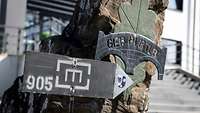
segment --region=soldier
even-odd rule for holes
[[[146,65],[146,63],[142,63],[136,68],[134,72],[138,72],[133,76],[129,75],[132,79],[136,79],[133,77],[137,77],[137,81],[130,88],[120,95],[113,100],[105,99],[83,98],[77,97],[73,98],[65,96],[49,95],[32,94],[24,93],[19,93],[21,80],[16,80],[16,85],[5,93],[4,96],[5,97],[2,102],[3,107],[0,110],[4,112],[1,113],[8,113],[6,108],[18,108],[17,110],[15,109],[9,111],[9,113],[62,113],[68,113],[72,112],[77,113],[145,113],[148,109],[148,94],[151,77],[154,73],[152,65]],[[102,30],[105,34],[109,34],[110,32],[114,32],[115,25],[121,22],[119,15],[119,8],[121,4],[125,2],[133,5],[135,0],[79,0],[76,9],[72,18],[68,26],[63,31],[62,35],[50,37],[49,41],[45,40],[47,42],[41,44],[41,51],[65,55],[73,57],[94,59],[96,47],[98,32]],[[159,39],[162,31],[162,26],[164,10],[166,7],[165,2],[166,0],[149,0],[151,4],[149,8],[155,11],[159,15],[157,21],[158,21],[157,28],[156,42],[159,43]],[[118,56],[114,55],[110,55],[101,60],[107,61],[118,64],[123,69],[125,68],[125,64],[123,62]],[[19,99],[24,98],[19,104],[16,104]],[[13,91],[16,92],[13,94],[19,95],[16,97],[12,97]],[[23,107],[26,105],[26,108]]]
[[[136,67],[134,72],[137,72],[137,77],[135,78],[140,78],[134,84],[123,93],[113,100],[106,99],[104,103],[103,108],[101,111],[101,113],[143,113],[147,112],[148,108],[148,95],[149,87],[151,79],[151,76],[149,75],[144,76],[145,72],[145,67],[144,63],[141,63],[140,65]],[[125,69],[125,65],[121,59],[118,56],[114,55],[110,55],[110,61],[119,65],[123,69]],[[129,78],[130,77],[135,80],[134,76],[129,74]]]
[[[69,38],[75,38],[77,43],[78,41],[80,45],[83,46],[82,49],[72,48],[71,47],[70,52],[65,52],[68,56],[72,56],[86,58],[92,58],[93,60],[96,46],[97,35],[99,31],[104,31],[105,34],[107,34],[114,31],[115,25],[120,22],[120,18],[118,14],[119,6],[124,2],[130,2],[134,4],[134,0],[133,1],[125,0],[94,0],[96,1],[88,0],[82,0],[79,5],[79,8],[81,12],[77,11],[73,17],[68,27],[66,27],[63,33],[63,37],[69,36]],[[82,109],[75,105],[76,113],[93,113],[98,111],[102,113],[142,113],[147,112],[148,108],[148,97],[149,87],[152,75],[154,75],[154,71],[155,67],[150,63],[146,64],[141,64],[135,69],[137,73],[134,76],[130,75],[131,79],[138,79],[135,83],[122,94],[113,100],[105,99],[87,99],[80,104],[80,106],[84,106]],[[167,5],[166,6],[165,0],[161,1],[156,1],[150,0],[150,8],[156,11],[157,14],[162,18],[157,21],[158,28],[156,37],[156,43],[159,43],[159,39],[162,31],[163,16],[160,16],[163,12]],[[115,55],[110,55],[101,60],[107,61],[118,64],[124,69],[125,65],[119,57]],[[75,104],[84,99],[79,97],[75,103]],[[58,50],[57,48],[52,50]]]

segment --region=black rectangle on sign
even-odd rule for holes
[[[43,93],[46,94],[67,95],[71,96],[70,95],[82,97],[108,98],[113,98],[113,93],[114,83],[115,77],[116,65],[112,64],[108,62],[99,61],[87,59],[72,58],[70,57],[59,55],[44,53],[27,53],[25,59],[25,65],[23,83],[23,92]]]

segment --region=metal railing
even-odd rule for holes
[[[5,53],[6,53],[7,49],[6,47],[7,45],[7,40],[8,34],[4,33],[0,31],[0,54]]]
[[[199,94],[200,96],[200,77],[194,75],[194,74],[182,69],[181,67],[182,55],[182,47],[183,45],[181,41],[179,41],[163,38],[162,41],[162,46],[166,47],[168,50],[167,49],[166,65],[178,65],[178,67],[176,66],[172,67],[174,68],[166,69],[165,71],[165,75],[170,76],[172,76],[174,80],[179,80],[176,82],[181,82],[179,83],[188,87],[188,88],[192,90],[196,90]]]
[[[23,28],[22,28],[11,26],[0,25],[0,53],[6,53],[10,50],[8,49],[15,49],[16,51],[17,52],[12,54],[16,54],[18,55],[20,51],[20,42],[23,36],[22,34]]]
[[[0,54],[9,52],[11,49],[15,49],[16,52],[14,54],[11,50],[12,55],[13,54],[19,55],[19,53],[23,53],[25,51],[37,51],[39,48],[39,44],[42,37],[42,35],[41,34],[46,32],[48,36],[56,35],[60,35],[62,32],[62,31],[67,24],[66,22],[66,24],[61,21],[57,19],[52,17],[53,18],[49,18],[39,23],[33,25],[27,26],[29,27],[22,28],[11,26],[0,25]]]
[[[167,49],[167,50],[166,64],[173,64],[180,65],[181,67],[182,61],[181,63],[182,59],[182,42],[180,41],[173,40],[171,39],[163,38],[161,42],[162,46],[166,47]]]

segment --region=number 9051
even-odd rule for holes
[[[27,82],[26,88],[30,90],[31,90],[35,88],[38,90],[42,90],[51,91],[53,87],[53,82],[52,84],[53,77],[43,76],[38,76],[36,77],[32,75],[30,75],[27,77],[26,84]]]

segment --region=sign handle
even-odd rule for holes
[[[69,113],[74,113],[74,104],[75,106],[74,101],[75,96],[74,98],[75,88],[72,86],[70,89],[71,95],[69,96],[70,100],[69,107]],[[73,59],[73,67],[74,69],[77,65],[77,59]]]
[[[70,97],[69,109],[69,113],[74,113],[74,96],[70,96],[69,99]]]

